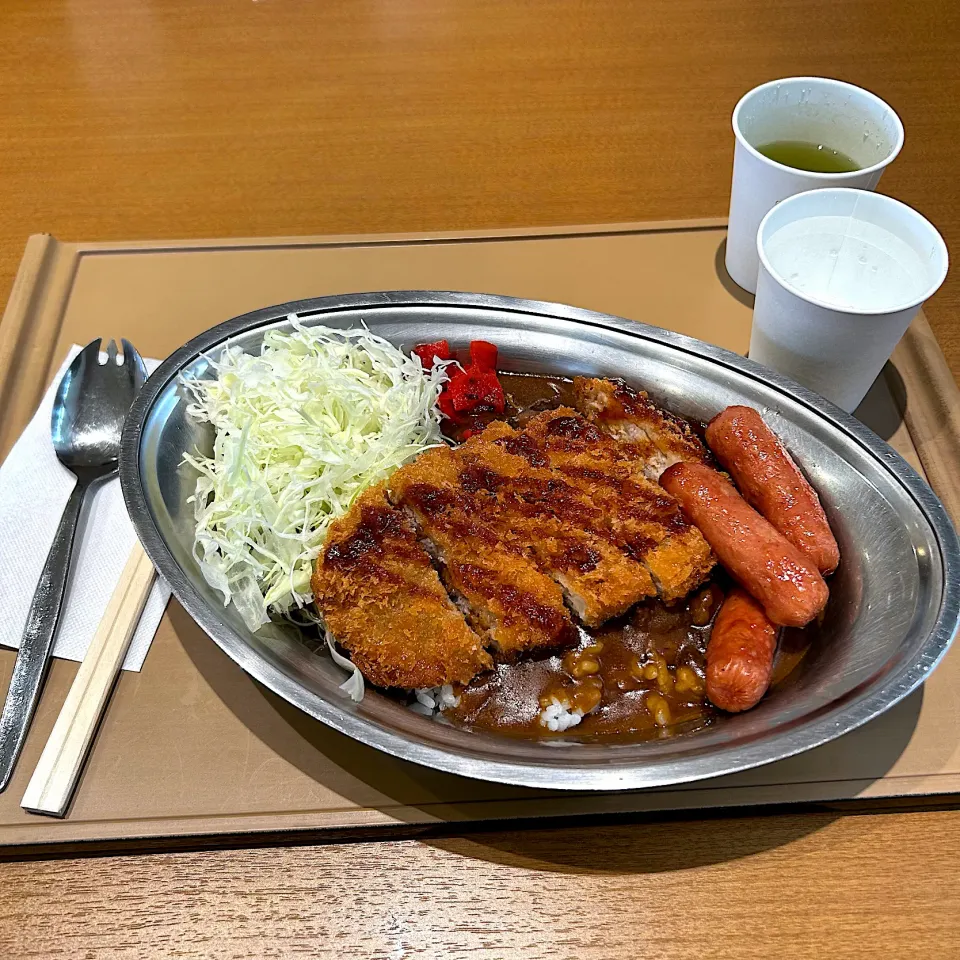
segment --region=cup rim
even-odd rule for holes
[[[886,316],[918,307],[937,292],[945,280],[949,266],[949,258],[946,244],[940,232],[926,217],[910,206],[890,196],[878,192],[846,187],[836,187],[811,190],[792,195],[771,208],[760,222],[756,239],[759,260],[763,267],[777,283],[793,295],[810,304],[833,312],[853,316],[875,317]],[[841,307],[806,293],[792,284],[772,267],[763,247],[763,234],[768,221],[775,212],[779,212],[786,207],[810,199],[807,194],[853,194],[877,198],[879,202],[901,208],[901,212],[925,225],[932,235],[935,245],[939,247],[942,265],[937,279],[927,287],[922,295],[886,310]]]
[[[775,168],[814,180],[821,180],[827,183],[839,183],[882,170],[896,159],[903,147],[905,136],[903,124],[898,114],[887,102],[867,89],[848,82],[825,77],[795,76],[771,80],[757,86],[746,92],[735,105],[731,120],[736,141],[758,160]],[[761,153],[749,143],[740,130],[739,115],[748,100],[756,94],[768,88],[788,82],[815,83],[858,92],[887,110],[893,117],[897,133],[896,140],[887,156],[883,159],[869,166],[853,171],[838,173],[828,173],[800,170],[770,159]]]

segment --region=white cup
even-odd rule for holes
[[[737,103],[732,120],[736,141],[725,262],[728,273],[740,287],[755,293],[759,267],[756,239],[760,221],[774,205],[792,195],[818,188],[840,186],[874,190],[885,167],[898,155],[904,141],[903,125],[893,109],[873,94],[853,85],[832,79],[800,77],[771,81],[750,91]],[[795,169],[769,159],[756,148],[783,139],[821,144],[848,155],[861,169],[846,173],[817,173]]]
[[[946,276],[948,261],[946,245],[935,227],[911,207],[882,194],[852,189],[832,188],[801,193],[781,202],[762,219],[756,242],[760,267],[749,353],[749,357],[790,377],[851,413],[860,403],[924,301],[937,291]]]

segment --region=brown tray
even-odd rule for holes
[[[616,794],[566,794],[507,787],[457,778],[393,759],[330,730],[252,682],[172,601],[141,674],[125,673],[119,681],[72,808],[63,822],[26,814],[18,804],[77,667],[56,661],[14,779],[0,799],[0,845],[40,845],[213,835],[225,842],[239,834],[281,831],[353,832],[488,820],[947,794],[960,789],[960,648],[951,653],[923,689],[865,728],[810,753],[752,771],[679,788]],[[96,244],[61,243],[48,236],[31,237],[0,329],[0,456],[4,456],[30,415],[70,344],[102,336],[127,336],[148,356],[163,357],[196,333],[227,318],[268,304],[326,294],[389,289],[463,290],[565,302],[668,327],[744,353],[749,339],[751,300],[729,282],[722,269],[723,222],[713,220],[460,235]],[[929,326],[920,316],[858,413],[929,479],[956,519],[960,514],[960,396]],[[0,689],[5,690],[15,655],[0,650]]]

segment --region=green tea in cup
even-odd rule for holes
[[[817,173],[846,173],[861,170],[861,165],[843,152],[820,143],[797,140],[776,140],[756,147],[757,151],[772,161],[795,169]]]

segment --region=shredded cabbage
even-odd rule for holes
[[[292,332],[266,332],[259,357],[228,344],[217,359],[209,359],[217,378],[181,380],[191,400],[186,412],[195,420],[212,424],[217,431],[212,456],[185,453],[184,460],[199,472],[193,498],[196,525],[194,554],[208,583],[223,594],[225,606],[232,602],[252,631],[268,622],[270,613],[314,619],[306,608],[312,598],[309,577],[331,521],[345,513],[359,494],[426,449],[442,442],[437,397],[446,377],[442,363],[426,373],[419,362],[365,328],[345,331],[303,325],[296,315],[289,316]]]

